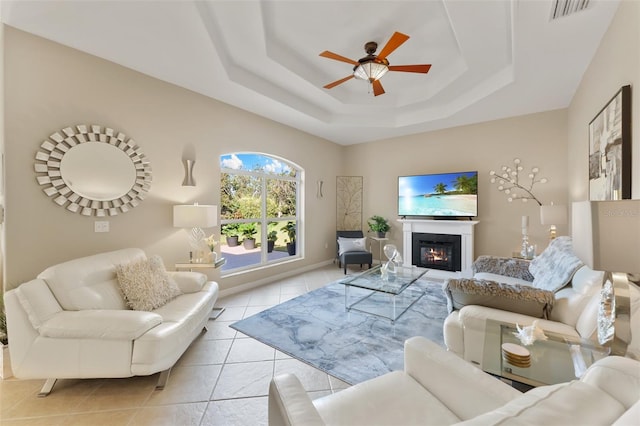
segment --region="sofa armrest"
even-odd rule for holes
[[[198,272],[184,271],[168,271],[169,276],[173,278],[182,292],[183,293],[194,293],[202,290],[203,286],[207,281],[207,275]]]
[[[268,405],[268,420],[269,426],[320,426],[325,424],[299,380],[294,374],[283,374],[275,377],[271,380],[269,388]]]
[[[534,278],[532,274],[529,271],[529,266],[530,262],[522,259],[491,256],[480,256],[472,263],[472,270],[474,274],[482,272],[491,273],[521,279],[526,281],[533,282]]]
[[[466,420],[502,406],[507,402],[521,395],[519,391],[480,370],[456,355],[445,350],[437,344],[422,337],[414,337],[406,340],[404,349],[405,359],[405,371],[460,418]]]
[[[581,381],[597,387],[605,392],[624,405],[627,410],[640,400],[640,361],[618,356],[610,356],[597,361],[589,367]]]
[[[62,311],[50,318],[39,327],[39,334],[45,337],[67,339],[98,339],[121,340],[135,340],[149,330],[162,323],[162,317],[157,314],[144,311],[122,310],[86,310],[82,311]]]

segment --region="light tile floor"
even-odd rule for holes
[[[268,383],[274,375],[291,372],[297,375],[312,398],[323,396],[345,388],[349,385],[242,334],[229,327],[232,323],[309,291],[319,288],[343,276],[342,270],[334,264],[251,290],[220,299],[217,305],[227,307],[218,319],[209,321],[209,331],[200,335],[173,368],[167,386],[161,392],[154,389],[158,375],[120,379],[59,380],[49,397],[41,398],[36,396],[45,381],[39,380],[0,380],[0,425],[166,425],[267,425]]]

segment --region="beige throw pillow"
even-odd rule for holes
[[[161,258],[157,255],[144,260],[118,265],[116,267],[116,271],[119,284],[128,306],[134,310],[147,311],[151,311],[164,305],[168,302],[182,293],[177,284],[167,273]]]

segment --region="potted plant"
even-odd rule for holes
[[[222,234],[225,235],[228,247],[232,247],[239,245],[239,223],[230,223],[222,226],[221,231]]]
[[[370,230],[377,233],[377,237],[381,238],[385,237],[387,231],[391,228],[386,219],[378,215],[374,215],[369,219],[368,223]]]
[[[275,243],[277,239],[277,232],[276,230],[272,230],[268,232],[267,237],[267,249],[268,253],[272,252],[275,246]]]
[[[293,221],[289,221],[280,229],[288,233],[287,234],[289,239],[287,243],[287,248],[288,254],[292,256],[296,254],[296,225]]]
[[[245,249],[250,250],[255,248],[255,244],[256,240],[254,236],[257,232],[256,227],[254,223],[244,223],[240,225],[239,231],[243,237],[242,243]]]

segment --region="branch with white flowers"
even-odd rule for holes
[[[520,180],[520,173],[525,169],[521,165],[521,159],[515,158],[513,167],[505,166],[501,166],[501,172],[490,171],[491,179],[491,184],[498,184],[497,189],[507,195],[509,202],[519,199],[525,202],[530,199],[535,200],[541,207],[542,203],[539,200],[533,193],[533,188],[536,183],[541,183],[543,184],[547,182],[547,178],[538,178],[539,168],[533,166],[528,176],[531,182],[527,185]]]

